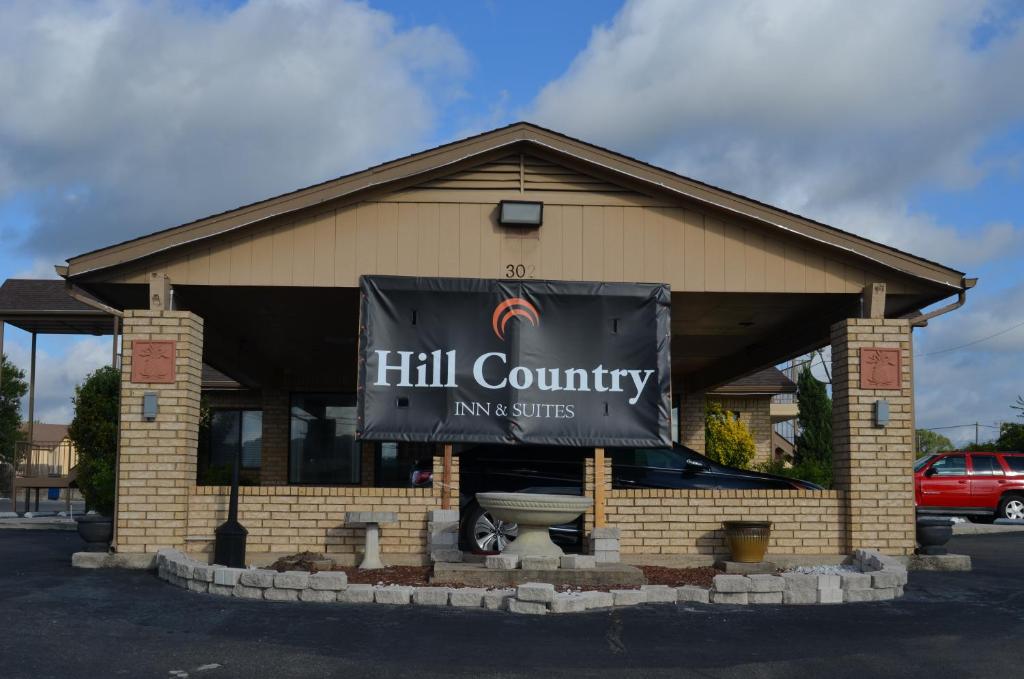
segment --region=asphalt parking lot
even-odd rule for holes
[[[1020,677],[1024,626],[1024,533],[954,537],[951,548],[974,557],[974,573],[912,573],[904,599],[893,602],[806,607],[651,606],[635,609],[538,618],[491,612],[425,608],[252,602],[196,594],[170,587],[148,573],[133,571],[83,571],[70,568],[70,554],[82,545],[76,534],[59,531],[0,531],[0,677],[7,679],[99,677],[430,677],[830,677]]]

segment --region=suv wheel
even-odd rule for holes
[[[998,512],[999,517],[1014,520],[1024,520],[1024,496],[1015,494],[1013,495],[1008,495],[1002,499]]]
[[[468,515],[462,526],[463,540],[471,551],[486,552],[501,552],[518,534],[518,524],[504,522],[496,519],[477,505],[473,504],[469,509]]]

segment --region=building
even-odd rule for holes
[[[957,307],[973,283],[959,271],[530,124],[518,123],[290,193],[71,258],[59,269],[70,291],[123,315],[123,390],[116,544],[120,552],[152,552],[165,546],[207,552],[227,510],[227,487],[197,484],[200,428],[208,425],[225,447],[240,446],[255,484],[242,488],[240,518],[249,531],[250,554],[320,550],[353,562],[363,537],[343,524],[345,510],[397,511],[400,522],[383,530],[382,550],[393,563],[420,563],[426,558],[427,510],[445,506],[458,491],[458,465],[446,466],[437,448],[433,489],[396,487],[393,462],[424,451],[397,445],[361,443],[354,435],[359,276],[366,274],[491,278],[661,282],[671,284],[671,370],[680,439],[700,448],[705,397],[742,398],[745,377],[828,343],[832,346],[836,489],[827,491],[693,491],[611,490],[608,466],[587,465],[587,489],[604,479],[603,508],[608,524],[621,528],[623,554],[634,562],[683,555],[702,557],[721,550],[720,520],[745,518],[773,520],[773,553],[836,555],[864,546],[904,555],[914,548],[912,330],[928,320],[918,310],[953,296]],[[496,219],[499,202],[510,199],[543,202],[543,225],[530,229],[504,227]],[[875,422],[875,402],[889,405],[888,423]],[[142,409],[145,394],[155,394],[156,411]]]

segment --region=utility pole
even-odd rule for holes
[[[979,444],[979,424],[977,421],[975,424],[975,448],[977,448]]]

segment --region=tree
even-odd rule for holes
[[[996,442],[996,449],[1000,451],[1015,451],[1024,452],[1024,424],[1009,422],[1003,422],[1000,427],[1000,434]]]
[[[28,391],[24,372],[12,364],[5,355],[0,355],[0,372],[2,376],[0,380],[0,459],[15,464],[15,445],[22,437],[21,428],[21,399]]]
[[[78,451],[78,467],[77,484],[89,507],[106,516],[110,516],[114,509],[115,495],[116,455],[120,386],[120,373],[115,367],[107,366],[99,369],[87,376],[81,385],[77,386],[73,400],[74,416],[68,432]]]
[[[915,435],[917,456],[921,456],[941,452],[954,450],[955,446],[949,438],[935,432],[925,429],[916,429]]]
[[[756,452],[756,448],[752,435],[746,426],[730,413],[726,412],[719,403],[710,400],[706,406],[705,449],[707,457],[720,463],[739,468],[748,468]]]
[[[799,465],[806,461],[812,461],[821,466],[832,467],[832,403],[827,393],[825,384],[814,378],[809,366],[805,366],[798,377],[798,420],[800,432],[795,443],[795,463]]]

